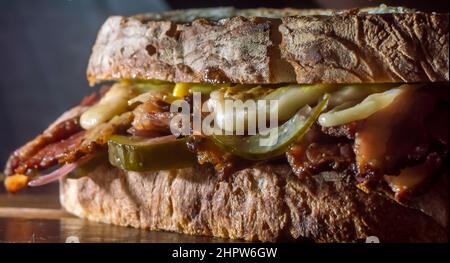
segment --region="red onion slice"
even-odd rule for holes
[[[76,168],[79,166],[92,158],[92,156],[88,156],[81,159],[76,162],[72,163],[66,164],[62,166],[56,170],[46,175],[44,175],[40,176],[33,180],[28,183],[28,186],[32,187],[41,186],[55,181],[71,172]]]
[[[28,186],[32,187],[41,186],[55,181],[74,170],[78,165],[77,163],[69,163],[71,164],[66,164],[54,171],[46,175],[39,176],[39,177],[33,180],[28,183]]]

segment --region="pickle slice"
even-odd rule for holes
[[[254,160],[264,160],[269,159],[283,155],[290,145],[303,137],[318,118],[321,113],[326,107],[330,97],[327,93],[314,109],[312,109],[308,106],[306,106],[300,110],[290,119],[282,125],[272,129],[278,129],[277,138],[267,138],[276,142],[269,146],[262,146],[260,143],[261,139],[265,139],[260,134],[246,137],[231,135],[233,136],[221,135],[218,136],[214,135],[210,137],[214,143],[226,151],[230,152],[245,159]]]
[[[118,135],[114,135],[109,139],[108,144],[109,162],[115,166],[130,171],[152,171],[176,169],[193,166],[196,162],[196,158],[194,154],[188,150],[186,143],[186,138],[177,139],[176,136],[172,135],[149,139],[137,137],[130,137]]]

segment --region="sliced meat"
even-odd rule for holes
[[[355,139],[355,135],[358,127],[359,122],[354,121],[350,123],[337,126],[326,127],[322,127],[322,131],[326,134],[335,137],[345,137],[352,140]]]
[[[305,144],[301,143],[293,145],[286,153],[288,161],[296,175],[301,177],[318,174],[324,171],[331,171],[342,172],[351,169],[355,159],[351,143],[345,142],[343,143],[330,144],[328,143],[315,143]]]
[[[101,124],[87,131],[83,137],[81,144],[77,147],[68,152],[63,158],[60,162],[67,162],[71,163],[77,160],[82,156],[93,153],[105,146],[110,136],[116,134],[120,134],[124,133],[130,126],[133,119],[133,112],[127,112],[117,116],[116,116],[109,121]]]
[[[378,178],[386,174],[398,174],[402,168],[422,162],[433,149],[433,145],[438,143],[430,130],[431,120],[437,118],[436,113],[433,113],[440,98],[438,89],[443,87],[427,87],[417,90],[406,90],[395,99],[390,105],[374,114],[362,122],[358,127],[355,140],[355,149],[358,172],[359,176],[366,178]]]
[[[112,120],[108,123],[87,132],[83,131],[79,123],[79,118],[89,107],[96,103],[107,91],[109,87],[105,86],[100,89],[100,96],[95,92],[90,95],[85,97],[80,103],[80,105],[73,108],[63,114],[54,122],[41,134],[31,141],[14,152],[10,157],[6,165],[5,170],[5,175],[11,175],[15,173],[22,174],[26,173],[31,169],[46,169],[58,163],[71,162],[76,161],[82,154],[93,152],[93,144],[102,145],[106,144],[106,138],[118,131],[122,131],[130,126],[132,113],[125,114]]]
[[[232,154],[224,151],[218,147],[211,141],[204,137],[199,135],[194,136],[190,136],[188,142],[188,146],[189,150],[193,152],[197,155],[198,163],[201,164],[209,164],[213,165],[215,170],[221,175],[227,176],[230,175],[239,169],[239,168],[249,164],[251,162],[243,160]]]
[[[10,157],[6,165],[5,172],[6,175],[10,175],[14,173],[17,168],[25,163],[28,159],[32,158],[35,154],[48,145],[68,138],[74,134],[80,132],[82,129],[79,124],[79,116],[83,113],[86,108],[85,107],[77,106],[66,112],[62,115],[41,134],[34,139],[15,151]]]
[[[133,123],[133,129],[129,132],[135,135],[144,135],[144,136],[149,134],[166,135],[170,133],[170,122],[173,116],[172,112],[155,112],[157,113],[142,112],[138,113],[135,111],[135,116]]]
[[[443,159],[436,153],[429,154],[424,162],[414,166],[411,166],[401,170],[400,175],[395,176],[384,175],[384,179],[388,184],[395,195],[395,198],[400,201],[405,199],[409,195],[413,192],[420,190],[419,187],[423,185],[434,175],[438,174],[442,174],[442,169]]]
[[[32,157],[28,159],[15,170],[15,172],[21,174],[25,174],[29,168],[30,169],[39,170],[48,168],[55,165],[66,156],[69,152],[78,147],[81,143],[83,136],[84,138],[85,131],[81,131],[68,138],[48,145],[43,148],[39,151]]]
[[[169,105],[166,103],[155,98],[152,98],[137,107],[133,112],[135,117],[132,123],[132,128],[129,132],[135,135],[150,137],[161,135],[166,135],[170,133],[170,121],[174,115],[169,111]]]
[[[341,172],[352,169],[355,161],[355,157],[352,149],[353,141],[348,139],[346,135],[350,129],[344,125],[331,129],[327,129],[327,133],[333,133],[333,135],[326,134],[323,128],[316,124],[314,124],[302,140],[292,145],[286,153],[286,157],[294,172],[297,176],[301,177],[320,173],[320,172],[333,170]]]

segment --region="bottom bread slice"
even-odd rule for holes
[[[252,241],[277,241],[309,239],[318,242],[351,242],[363,240],[368,236],[377,236],[381,242],[446,242],[448,238],[447,230],[431,218],[418,210],[408,208],[378,194],[368,194],[361,191],[338,174],[318,175],[300,179],[293,174],[288,164],[263,164],[241,170],[228,177],[218,176],[213,170],[202,167],[165,171],[140,173],[123,171],[106,163],[98,166],[82,178],[76,179],[63,178],[60,182],[60,200],[63,207],[69,212],[80,217],[95,221],[124,226],[154,230],[163,230],[195,235],[203,235]]]

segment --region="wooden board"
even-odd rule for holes
[[[57,184],[53,184],[40,188],[28,189],[15,195],[8,194],[4,192],[0,192],[0,243],[5,242],[35,242],[39,243],[46,242],[56,243],[65,242],[147,242],[153,243],[157,242],[172,243],[215,242],[233,242],[228,240],[199,236],[192,236],[166,232],[158,232],[110,225],[92,222],[74,217],[61,209],[59,204]]]

